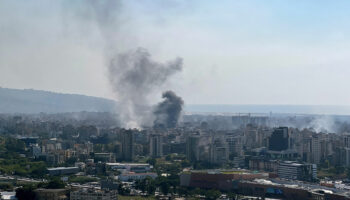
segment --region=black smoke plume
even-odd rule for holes
[[[173,91],[167,91],[162,94],[163,101],[158,104],[154,111],[154,114],[156,118],[154,122],[154,127],[159,127],[164,126],[168,128],[173,128],[177,125],[184,103],[184,102],[181,97],[177,96]]]
[[[147,105],[149,95],[165,83],[170,76],[182,70],[182,58],[177,58],[166,63],[162,63],[152,60],[150,55],[146,49],[142,48],[135,49],[136,50],[118,54],[111,60],[109,67],[109,78],[113,91],[117,95],[118,100],[122,107],[120,110],[122,115],[121,118],[125,123],[125,127],[130,128],[138,127],[142,124],[144,124],[146,119],[149,118],[146,113],[143,112],[142,106]]]
[[[139,128],[143,126],[150,126],[153,122],[152,110],[148,106],[153,104],[151,96],[158,93],[167,82],[169,78],[182,70],[183,64],[182,58],[176,58],[167,62],[159,62],[154,59],[146,48],[141,48],[136,41],[133,40],[133,29],[128,29],[129,24],[129,20],[133,18],[126,6],[124,4],[130,1],[116,0],[90,0],[80,2],[81,7],[75,14],[79,16],[83,19],[92,20],[96,24],[101,35],[104,40],[105,57],[108,70],[108,79],[116,101],[118,102],[118,112],[121,125],[126,128]],[[140,5],[144,4],[140,1]]]

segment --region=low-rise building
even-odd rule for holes
[[[197,171],[183,172],[180,176],[180,186],[190,187],[197,188],[195,187],[206,189],[219,189],[221,190],[230,189],[232,185],[232,182],[243,180],[265,179],[269,177],[269,173],[259,173],[243,170],[238,169],[236,170],[217,170],[201,171]]]
[[[95,162],[101,161],[102,162],[115,162],[115,155],[112,153],[94,153],[94,158]]]
[[[280,178],[290,179],[294,180],[311,181],[317,179],[317,168],[315,164],[303,164],[290,161],[286,161],[284,162],[280,162],[279,164],[278,171],[277,173]]]
[[[84,188],[79,190],[70,192],[70,200],[117,200],[117,191],[113,190],[112,191],[104,190],[88,189]]]
[[[79,172],[79,168],[77,167],[59,167],[57,168],[50,168],[48,169],[49,175],[55,176],[59,175],[63,175],[74,174]]]
[[[17,200],[16,196],[16,192],[0,192],[0,199],[3,200]]]
[[[101,189],[104,190],[117,190],[119,185],[118,183],[113,181],[114,180],[109,179],[107,180],[101,180]]]
[[[153,178],[151,179],[155,179],[157,176],[157,174],[155,173],[135,173],[132,172],[128,173],[124,173],[119,175],[118,178],[118,179],[122,181],[137,180],[142,180],[148,177]]]
[[[106,165],[107,169],[116,170],[117,170],[123,173],[130,172],[142,173],[149,172],[151,169],[151,165],[146,163],[106,163]]]
[[[36,195],[36,199],[41,200],[68,200],[67,194],[67,190],[65,189],[45,189],[39,188],[34,191]]]
[[[270,160],[262,158],[253,158],[249,159],[249,169],[252,170],[262,171],[271,172],[277,173],[279,164],[280,163],[276,160]]]

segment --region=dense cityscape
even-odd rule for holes
[[[350,1],[234,0],[54,0],[0,0],[0,200],[350,200],[350,95],[349,91]]]
[[[209,199],[256,199],[260,198],[283,199],[350,199],[350,134],[346,132],[348,125],[348,117],[334,117],[334,124],[342,128],[341,132],[330,132],[325,128],[320,132],[302,122],[312,123],[326,116],[307,115],[243,114],[221,115],[217,114],[211,115],[187,114],[173,129],[162,126],[137,129],[125,129],[116,127],[114,116],[108,113],[84,113],[21,115],[1,115],[0,121],[1,143],[0,163],[2,198],[13,195],[20,199],[136,199],[140,198],[149,199],[155,198],[162,199],[204,198]]]

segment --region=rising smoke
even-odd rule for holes
[[[184,102],[181,97],[179,97],[172,91],[165,91],[162,96],[164,100],[158,104],[154,111],[154,114],[156,118],[154,122],[154,126],[165,126],[168,128],[172,128],[176,127],[177,124],[181,113]]]
[[[145,123],[148,117],[142,106],[148,102],[148,98],[150,94],[164,84],[170,76],[182,70],[182,58],[177,58],[166,63],[160,63],[152,60],[150,55],[146,49],[142,48],[141,48],[124,53],[117,54],[110,62],[109,68],[109,78],[113,91],[118,96],[118,102],[121,104],[120,109],[122,115],[121,118],[125,123],[124,125],[129,128],[129,127],[133,128]],[[166,98],[172,98],[172,95],[176,96],[173,92],[169,93],[165,93]]]
[[[118,103],[119,118],[123,127],[128,128],[138,128],[144,125],[152,125],[154,117],[159,121],[159,116],[165,114],[161,109],[168,109],[166,119],[174,122],[168,124],[172,126],[177,123],[183,102],[181,103],[180,111],[172,111],[173,107],[166,108],[167,103],[173,101],[178,97],[172,92],[166,92],[163,96],[167,100],[158,105],[163,105],[157,112],[153,113],[157,115],[152,117],[153,112],[146,107],[147,105],[156,103],[150,101],[150,95],[159,92],[160,88],[166,83],[169,77],[182,70],[182,58],[176,58],[165,63],[158,62],[152,59],[151,55],[147,49],[139,47],[132,42],[125,43],[125,41],[133,41],[128,36],[133,34],[120,34],[120,30],[127,22],[120,16],[124,13],[123,8],[122,1],[107,0],[103,1],[88,1],[93,13],[94,18],[105,42],[105,46],[108,71],[108,77],[110,85]],[[128,51],[122,50],[121,46],[128,46]],[[169,116],[173,113],[176,116]]]

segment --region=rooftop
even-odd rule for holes
[[[114,166],[118,166],[118,165],[122,166],[126,165],[133,166],[148,166],[151,164],[145,163],[106,163],[106,165]]]
[[[51,170],[58,170],[71,169],[76,169],[79,167],[59,167],[55,168],[48,168],[49,172]]]

